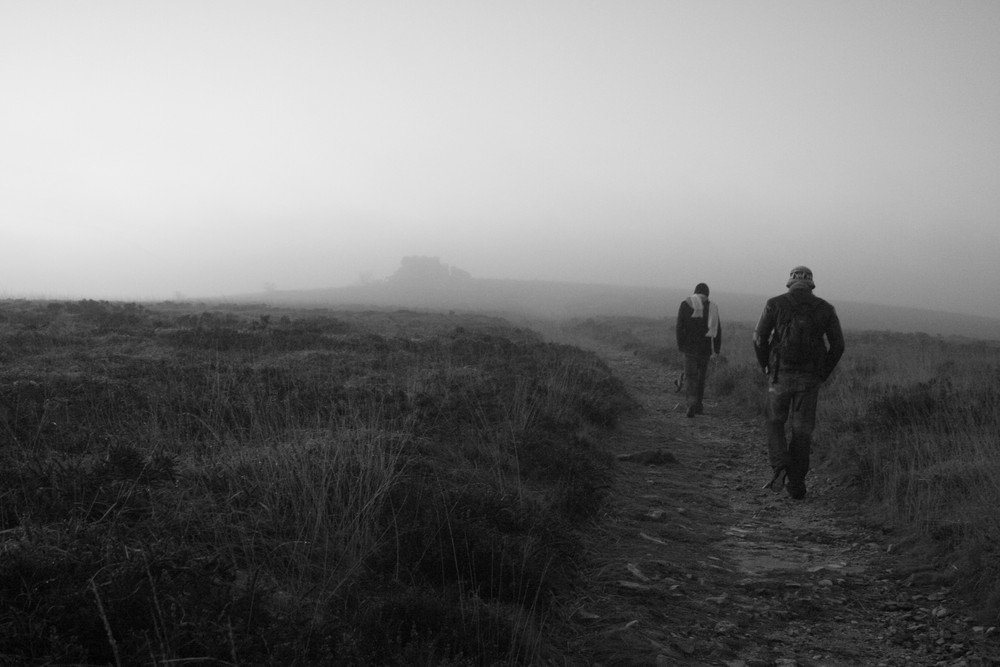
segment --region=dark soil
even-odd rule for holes
[[[620,460],[606,510],[588,537],[588,568],[583,583],[563,605],[565,617],[552,665],[723,665],[728,667],[880,665],[885,666],[1000,665],[1000,632],[977,622],[957,594],[948,574],[901,556],[900,534],[862,518],[856,491],[839,484],[821,464],[809,475],[807,498],[797,501],[761,488],[769,477],[761,422],[723,400],[707,396],[706,414],[687,419],[669,368],[634,355],[584,342],[597,351],[626,383],[642,407],[622,424],[611,446]]]

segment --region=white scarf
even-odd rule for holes
[[[706,337],[714,338],[718,335],[719,319],[718,308],[714,302],[709,301],[707,328]],[[702,295],[695,294],[687,299],[693,310],[692,319],[700,319],[704,313],[704,304],[703,299],[708,299]]]

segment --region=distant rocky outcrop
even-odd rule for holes
[[[410,256],[402,258],[400,266],[394,274],[388,278],[387,282],[391,284],[427,288],[436,288],[456,283],[464,283],[471,280],[471,274],[464,270],[444,264],[438,257],[414,256]]]

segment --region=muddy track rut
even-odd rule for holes
[[[902,561],[893,554],[898,537],[886,528],[861,523],[850,489],[838,488],[821,467],[810,474],[808,496],[799,502],[760,488],[768,478],[762,425],[709,394],[705,415],[686,419],[668,369],[629,353],[586,341],[573,343],[596,351],[626,383],[642,407],[622,424],[610,447],[621,460],[606,510],[588,536],[588,568],[582,585],[562,606],[563,621],[558,653],[549,663],[569,665],[722,665],[727,667],[880,665],[887,667],[937,665],[953,666],[1000,665],[1000,633],[973,620],[953,591],[947,574]]]

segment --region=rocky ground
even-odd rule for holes
[[[621,460],[606,512],[592,534],[587,581],[565,605],[565,637],[552,664],[579,665],[722,665],[728,667],[873,665],[878,666],[959,666],[1000,665],[1000,631],[975,620],[954,591],[948,574],[901,556],[900,536],[888,528],[863,521],[849,489],[837,487],[821,466],[810,475],[808,496],[799,502],[761,488],[769,476],[761,424],[709,395],[705,415],[687,419],[667,369],[625,351],[598,350],[630,388],[643,407],[623,425],[612,447]]]

